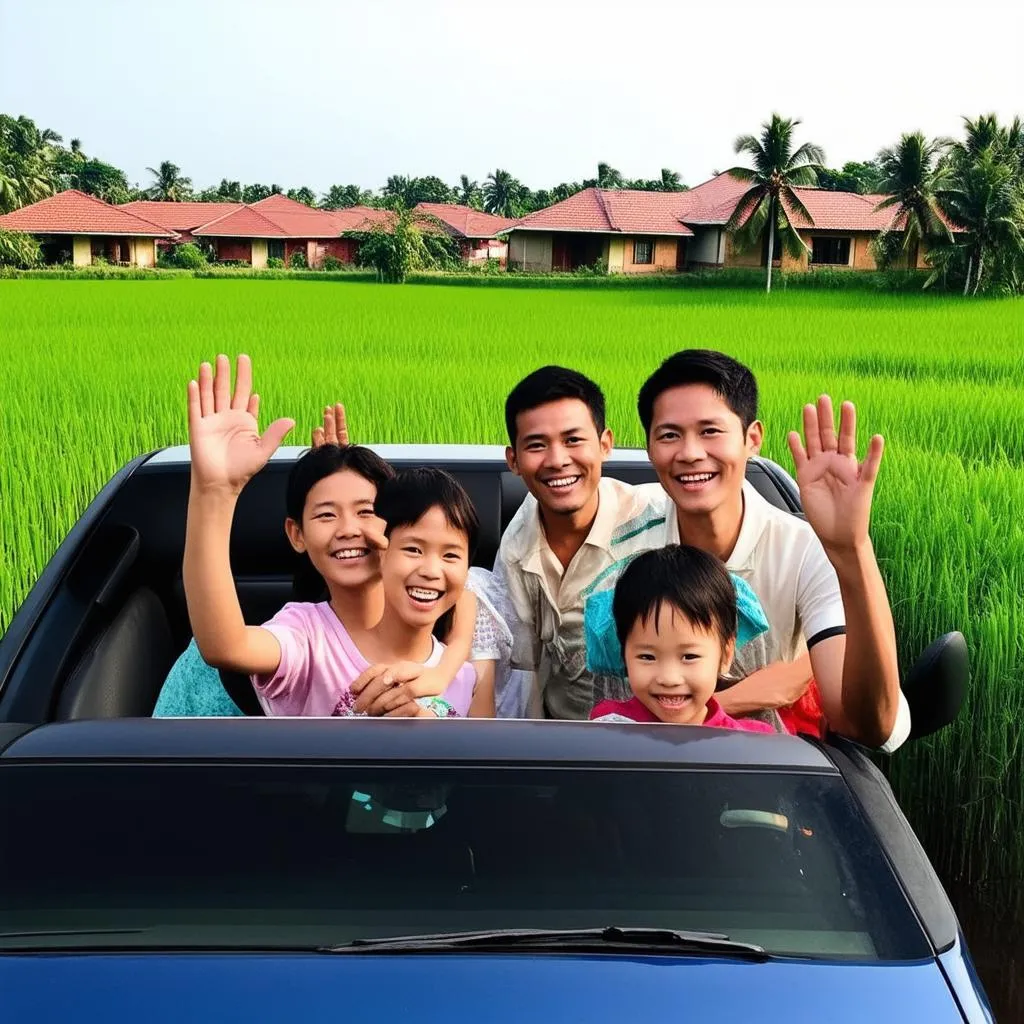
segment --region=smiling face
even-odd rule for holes
[[[654,402],[652,423],[647,445],[649,457],[663,487],[682,514],[707,515],[730,501],[738,500],[742,490],[747,460],[760,450],[763,430],[759,421],[754,421],[745,431],[739,417],[713,388],[704,384],[690,384],[663,391]]]
[[[676,724],[702,724],[706,716],[706,704],[714,693],[718,680],[730,667],[734,651],[734,642],[723,643],[717,631],[698,628],[671,604],[661,603],[647,619],[637,618],[626,638],[624,656],[628,680],[634,694],[659,720]]]
[[[505,451],[509,469],[520,476],[545,513],[567,517],[596,505],[602,465],[612,450],[612,433],[607,429],[599,434],[587,404],[579,399],[565,397],[522,412],[516,418],[516,444]]]
[[[380,536],[385,524],[374,514],[377,486],[355,471],[346,469],[331,474],[321,479],[309,490],[305,501],[301,525],[290,519],[286,521],[286,531],[294,550],[307,553],[314,567],[330,586],[345,588],[359,587],[379,580],[381,573],[379,549],[368,538],[368,532]]]
[[[428,509],[415,523],[395,527],[390,533],[389,546],[382,559],[382,574],[387,608],[395,613],[409,626],[431,628],[440,616],[453,607],[464,589],[469,567],[468,539],[465,532],[451,525],[440,507],[435,506]]]

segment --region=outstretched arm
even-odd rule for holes
[[[189,382],[188,395],[191,476],[183,569],[183,580],[190,623],[201,655],[210,666],[251,674],[270,674],[278,668],[281,654],[278,641],[269,630],[245,625],[235,589],[229,554],[230,531],[237,499],[246,482],[262,468],[294,424],[288,419],[277,420],[260,436],[257,423],[259,397],[251,391],[252,375],[250,359],[242,354],[238,358],[234,393],[230,386],[230,364],[226,355],[217,356],[215,375],[207,362],[201,365],[198,380]]]
[[[831,398],[822,395],[817,405],[806,405],[803,413],[806,448],[795,431],[789,435],[804,512],[837,575],[846,621],[846,634],[821,640],[810,649],[811,667],[819,686],[826,717],[832,729],[868,746],[883,746],[893,735],[901,705],[896,639],[888,598],[869,536],[872,495],[885,447],[881,435],[872,436],[864,462],[856,458],[856,413],[852,402],[842,403],[838,438],[835,431]]]
[[[811,662],[808,654],[804,654],[792,662],[779,661],[757,670],[727,688],[716,693],[715,698],[726,713],[734,717],[745,716],[761,710],[786,708],[796,703],[806,691],[812,678]]]

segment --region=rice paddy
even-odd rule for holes
[[[580,368],[603,384],[618,444],[643,443],[634,403],[638,383],[666,354],[683,347],[719,347],[751,365],[761,384],[766,454],[790,467],[785,432],[799,425],[801,404],[825,391],[858,404],[862,448],[870,431],[884,433],[888,446],[876,497],[873,534],[891,596],[905,667],[937,634],[959,627],[968,637],[975,672],[968,706],[955,728],[900,752],[890,767],[901,801],[944,875],[971,884],[1024,877],[1024,758],[1019,741],[1024,699],[1024,307],[1019,302],[821,292],[758,293],[711,290],[581,290],[419,287],[389,288],[370,284],[181,280],[160,282],[0,281],[0,432],[7,450],[0,469],[0,631],[84,506],[117,468],[137,453],[186,440],[185,385],[200,360],[222,351],[252,354],[265,419],[290,414],[299,422],[293,441],[303,444],[325,402],[345,400],[355,441],[503,442],[502,402],[509,387],[528,370],[552,361]]]

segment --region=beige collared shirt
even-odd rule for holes
[[[585,597],[605,581],[612,586],[621,570],[636,553],[661,545],[665,511],[664,493],[658,484],[636,487],[611,478],[601,478],[598,511],[586,540],[566,569],[560,563],[544,536],[536,499],[529,495],[504,533],[494,570],[506,587],[518,618],[512,657],[514,667],[535,671],[539,688],[531,707],[531,715],[558,718],[586,719],[597,701],[604,698],[625,699],[629,694],[625,681],[613,680],[611,693],[587,670],[583,618]]]

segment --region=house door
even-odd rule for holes
[[[572,268],[570,246],[566,237],[567,236],[555,234],[552,241],[552,271],[570,271]]]
[[[677,271],[684,271],[686,264],[686,238],[680,238],[677,243],[676,268]]]

